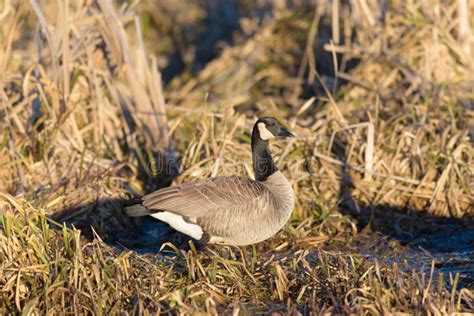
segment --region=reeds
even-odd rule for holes
[[[382,1],[318,2],[316,6],[299,0],[268,7],[239,2],[241,30],[236,33],[234,46],[224,47],[217,57],[198,70],[187,67],[164,87],[157,65],[165,67],[167,54],[181,50],[185,63],[194,64],[191,47],[182,48],[176,40],[176,32],[188,32],[202,22],[207,10],[193,3],[188,16],[178,16],[172,3],[158,3],[167,10],[157,12],[152,1],[118,5],[109,1],[5,1],[0,8],[0,312],[98,314],[171,312],[226,312],[349,313],[372,314],[400,312],[441,314],[472,310],[473,292],[457,286],[456,276],[439,277],[432,267],[431,273],[375,263],[358,254],[326,251],[323,244],[331,240],[350,240],[358,230],[356,221],[347,215],[368,207],[403,211],[424,212],[439,217],[468,218],[474,216],[473,106],[472,17],[474,8],[465,0],[428,4],[401,0],[391,6]],[[175,249],[175,256],[143,255],[110,247],[100,240],[121,231],[133,231],[136,225],[123,216],[118,203],[100,204],[99,200],[127,198],[169,183],[176,174],[175,154],[181,162],[178,182],[230,174],[252,175],[249,145],[249,129],[258,115],[273,115],[287,123],[299,139],[273,147],[279,166],[292,183],[298,200],[286,233],[251,248],[210,247],[200,251]],[[93,226],[95,240],[82,239],[80,231],[70,228],[52,229],[46,216],[62,211],[59,219]],[[265,18],[253,18],[246,10],[264,13]],[[180,21],[179,25],[166,25],[167,19]],[[162,26],[151,32],[146,23]],[[196,29],[189,36],[197,40]]]

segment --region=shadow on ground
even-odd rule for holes
[[[59,224],[65,224],[69,227],[73,227],[81,231],[81,235],[89,240],[93,240],[96,235],[106,243],[119,250],[131,250],[141,253],[158,253],[165,243],[171,243],[180,249],[189,250],[189,237],[178,232],[173,229],[167,224],[149,216],[137,218],[130,218],[123,213],[123,209],[127,204],[129,200],[121,199],[103,199],[71,208],[67,208],[55,213],[49,217],[51,220]]]
[[[149,216],[134,218],[128,217],[124,212],[124,207],[130,204],[132,197],[136,197],[136,193],[132,193],[133,189],[129,189],[131,198],[112,198],[100,199],[90,202],[65,208],[49,216],[53,227],[57,228],[65,224],[69,227],[73,227],[81,231],[81,235],[90,240],[94,239],[96,235],[106,243],[118,249],[124,250],[129,249],[142,253],[157,253],[163,244],[170,242],[179,248],[188,249],[190,238],[174,230],[167,224]],[[137,178],[143,185],[146,192],[152,192],[158,189],[170,186],[172,182],[178,175],[179,166],[172,153],[170,158],[162,152],[149,151],[140,153],[137,171]],[[162,167],[167,165],[169,168]]]
[[[333,155],[346,164],[341,171],[339,193],[339,212],[352,218],[356,223],[359,232],[354,241],[348,248],[371,259],[389,264],[396,263],[408,269],[430,271],[433,260],[436,271],[454,275],[459,272],[459,285],[470,288],[474,287],[474,220],[469,218],[464,219],[440,217],[408,208],[398,207],[382,204],[360,205],[353,197],[354,183],[347,166],[344,140],[336,140],[332,151]]]

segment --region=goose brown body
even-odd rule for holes
[[[278,232],[288,220],[294,207],[294,195],[291,185],[281,172],[275,167],[268,150],[268,141],[269,135],[279,134],[259,125],[257,120],[252,137],[252,148],[256,180],[247,177],[237,176],[230,176],[216,177],[166,188],[154,192],[142,197],[141,203],[128,207],[125,211],[131,216],[137,216],[150,215],[166,222],[176,229],[196,239],[213,243],[232,245],[247,245],[256,243],[269,238]],[[262,139],[262,128],[265,128],[263,135],[268,139]],[[292,135],[280,125],[284,129],[285,135]]]

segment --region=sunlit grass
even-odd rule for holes
[[[296,1],[294,7],[274,7],[264,20],[243,17],[235,45],[223,48],[219,55],[199,70],[186,69],[163,87],[157,65],[163,68],[174,49],[182,49],[187,63],[193,64],[192,48],[177,45],[190,36],[197,41],[197,26],[204,22],[205,8],[193,3],[187,15],[181,14],[181,7],[159,2],[166,10],[156,10],[152,2],[117,7],[104,0],[99,5],[72,1],[67,9],[62,2],[6,1],[0,12],[0,314],[21,312],[27,314],[91,313],[96,314],[175,312],[186,313],[274,312],[383,314],[395,312],[445,314],[473,310],[473,290],[459,287],[459,275],[439,275],[435,268],[419,270],[399,264],[388,265],[369,260],[363,254],[328,250],[332,242],[351,243],[358,235],[357,220],[349,215],[370,204],[382,212],[387,208],[423,212],[436,217],[468,218],[473,216],[474,168],[472,138],[472,42],[466,41],[466,18],[458,12],[463,0],[431,6],[402,1],[398,9],[388,7],[383,22],[378,1],[357,0],[351,5],[328,5],[314,9]],[[271,145],[279,166],[292,184],[297,197],[294,213],[284,232],[267,241],[251,247],[178,247],[171,244],[158,254],[138,254],[119,242],[106,244],[117,234],[136,234],[138,224],[122,214],[120,201],[170,183],[179,165],[178,183],[212,176],[236,174],[252,176],[249,133],[255,118],[261,115],[276,116],[298,136],[297,140]],[[264,10],[241,2],[240,10]],[[152,160],[171,168],[164,175]],[[76,228],[52,222],[52,218],[74,224]],[[179,31],[184,36],[172,44]]]

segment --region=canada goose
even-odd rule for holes
[[[274,138],[295,137],[273,117],[265,117],[257,120],[253,128],[251,145],[255,180],[240,176],[221,176],[161,189],[142,197],[137,203],[125,208],[125,212],[132,217],[149,215],[167,223],[176,230],[202,242],[241,246],[260,242],[276,234],[285,224],[288,220],[294,207],[294,193],[289,182],[277,168],[274,163],[269,150],[268,140]]]

